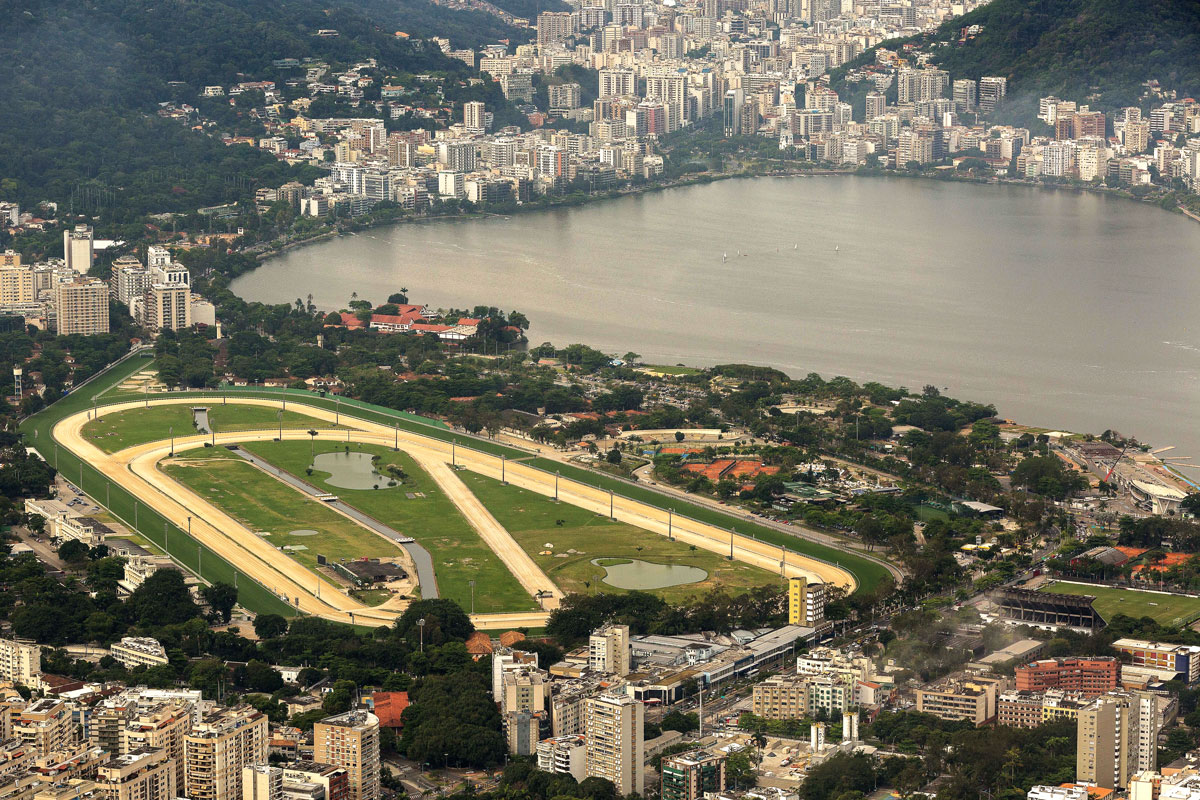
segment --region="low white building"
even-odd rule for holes
[[[1027,800],[1088,800],[1088,790],[1082,786],[1060,786],[1038,785],[1032,787],[1027,794]]]
[[[124,637],[110,648],[110,655],[127,669],[133,669],[139,666],[149,667],[168,664],[169,662],[165,649],[160,642],[155,639],[147,637]]]

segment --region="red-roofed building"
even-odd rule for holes
[[[524,633],[517,631],[508,631],[501,634],[499,638],[500,644],[505,647],[510,647],[518,642],[526,640],[526,636]]]
[[[381,727],[387,727],[399,732],[403,725],[401,718],[402,713],[410,704],[408,692],[374,692],[372,696],[374,711]]]
[[[467,652],[477,661],[484,656],[490,656],[494,650],[491,638],[487,633],[480,631],[476,631],[466,640],[465,645]]]

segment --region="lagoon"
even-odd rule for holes
[[[531,319],[530,342],[584,343],[618,354],[633,350],[650,363],[705,365],[738,361],[773,366],[795,376],[816,372],[915,388],[932,384],[959,398],[994,403],[1002,416],[1045,428],[1100,432],[1109,427],[1200,460],[1200,224],[1151,206],[1095,194],[919,180],[852,177],[734,179],[515,217],[394,225],[289,251],[234,282],[231,289],[251,301],[290,302],[309,293],[322,308],[344,308],[352,292],[378,303],[403,286],[412,300],[443,308],[491,304],[524,312]]]

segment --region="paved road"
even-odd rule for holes
[[[435,573],[430,552],[414,541],[405,542],[400,539],[410,538],[383,524],[342,501],[338,500],[326,504],[367,528],[391,540],[406,551],[412,559],[423,599],[435,599],[439,597]],[[315,498],[325,495],[326,492],[277,467],[249,452],[239,447],[234,453],[280,480]]]

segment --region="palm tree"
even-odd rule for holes
[[[310,437],[310,461],[315,461],[315,436],[319,433],[315,430],[310,428],[307,432]]]

